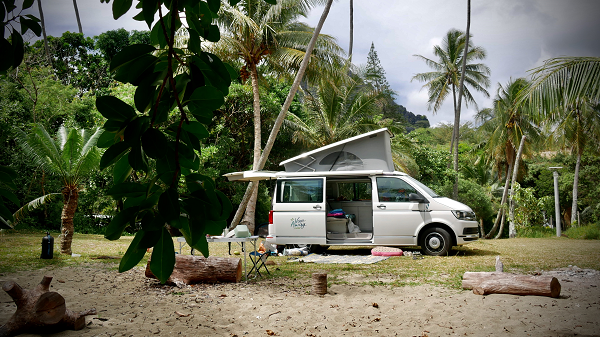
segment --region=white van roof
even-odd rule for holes
[[[286,172],[312,172],[375,170],[390,171],[394,171],[394,166],[392,158],[390,140],[393,136],[387,128],[382,128],[327,145],[281,162],[279,166],[284,166]]]
[[[348,171],[308,172],[297,172],[275,171],[245,171],[229,173],[224,175],[230,181],[253,181],[268,180],[282,178],[307,177],[326,177],[328,178],[360,176],[389,175],[406,176],[406,173],[394,171],[392,172],[385,172],[382,170],[363,170],[361,171]]]

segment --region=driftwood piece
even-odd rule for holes
[[[242,268],[241,259],[237,258],[212,257],[206,258],[200,256],[184,255],[177,254],[175,265],[173,272],[167,281],[167,284],[174,285],[178,285],[182,283],[187,285],[197,283],[235,282],[234,283],[240,282],[242,275]],[[152,278],[156,278],[150,269],[150,261],[149,259],[145,273],[146,277]]]
[[[560,283],[555,277],[542,275],[540,276],[522,275],[500,272],[464,272],[462,284],[463,289],[473,289],[473,293],[481,295],[494,294],[534,295],[541,296],[547,296],[556,298],[560,296],[561,287]]]
[[[49,276],[44,276],[41,282],[33,290],[28,290],[21,288],[18,284],[13,281],[5,282],[2,289],[9,294],[17,306],[17,310],[5,325],[0,326],[0,337],[13,336],[24,333],[48,333],[57,332],[69,329],[72,330],[79,330],[85,327],[85,315],[95,315],[97,310],[93,309],[78,313],[75,313],[66,308],[65,300],[60,294],[48,291],[52,278]]]

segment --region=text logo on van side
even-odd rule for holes
[[[306,225],[306,220],[299,217],[297,218],[292,218],[291,221],[291,227],[294,229],[303,229]]]

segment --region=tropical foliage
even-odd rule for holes
[[[61,253],[70,255],[72,239],[75,230],[73,222],[73,218],[77,207],[80,189],[83,182],[90,176],[93,171],[98,169],[101,153],[95,144],[102,133],[100,129],[91,130],[79,129],[71,129],[61,126],[54,139],[41,124],[35,124],[29,133],[17,129],[17,141],[23,152],[30,160],[41,168],[46,174],[57,176],[62,183],[60,193],[47,194],[30,202],[14,214],[17,221],[21,215],[51,200],[54,196],[62,195],[63,209],[61,216]]]

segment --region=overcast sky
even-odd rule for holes
[[[491,70],[491,86],[488,90],[491,95],[490,99],[478,94],[474,95],[480,108],[489,107],[499,83],[505,84],[512,78],[526,76],[528,70],[540,65],[546,59],[559,56],[600,56],[600,0],[472,0],[471,29],[473,43],[486,49],[488,57],[483,61]],[[433,59],[433,46],[441,44],[443,36],[452,28],[466,30],[466,0],[354,0],[354,43],[353,60],[355,64],[365,64],[372,41],[375,47],[389,83],[397,93],[397,102],[416,114],[425,114],[432,124],[454,121],[452,103],[450,97],[435,115],[427,110],[427,89],[421,90],[422,83],[410,81],[414,74],[429,71],[427,65],[412,55],[419,54]],[[131,10],[116,22],[112,17],[111,6],[96,0],[79,0],[78,4],[84,32],[86,36],[95,36],[105,31],[119,28],[143,30],[148,29],[146,25],[130,19],[138,10]],[[78,31],[72,0],[42,0],[48,35],[60,36],[64,31]],[[334,2],[322,32],[336,37],[340,46],[347,50],[349,39],[349,0],[340,0]],[[317,23],[322,11],[321,7],[313,10],[307,20],[314,27]],[[471,120],[476,111],[473,105],[463,111],[461,121]],[[32,13],[38,15],[37,1],[32,8]]]

